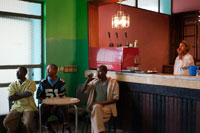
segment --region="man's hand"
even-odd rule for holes
[[[116,100],[112,99],[114,100],[109,100],[100,102],[96,102],[93,104],[98,104],[103,106],[106,105],[112,104],[116,102]]]
[[[88,80],[93,79],[91,78],[95,75],[93,73],[89,73],[91,74],[87,75],[87,79],[90,79]]]
[[[91,74],[87,75],[87,80],[85,82],[81,91],[83,93],[86,89],[88,84],[91,80],[94,75],[93,73],[89,73]]]
[[[20,95],[20,94],[21,93],[17,92],[13,95],[17,96]]]
[[[179,59],[183,59],[182,58],[184,54],[184,52],[179,48],[177,48],[177,52],[179,56]]]
[[[31,93],[27,91],[25,92],[23,92],[19,93],[21,92],[16,92],[14,95],[10,96],[9,97],[9,101],[13,101],[21,99],[27,97],[32,96],[32,93]]]
[[[93,104],[98,104],[103,106],[105,104],[102,102],[96,102]]]

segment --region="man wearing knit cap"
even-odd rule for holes
[[[189,54],[190,48],[189,42],[188,44],[184,39],[181,43],[180,41],[179,47],[177,49],[178,56],[176,58],[174,66],[174,74],[177,75],[181,75],[188,76],[189,74],[189,67],[190,65],[194,65],[194,61],[192,55]]]

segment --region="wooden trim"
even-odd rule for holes
[[[26,14],[14,13],[8,12],[0,11],[0,16],[11,16],[18,17],[29,18],[38,19],[42,19],[42,17],[41,16],[31,15]]]
[[[138,0],[136,0],[136,2],[135,5],[136,3],[135,7],[138,8]]]
[[[0,87],[8,87],[10,83],[0,83]]]
[[[42,65],[41,64],[37,64],[35,65],[0,65],[0,69],[17,69],[19,67],[23,67],[21,66],[28,68],[42,68]]]
[[[173,0],[171,0],[171,16],[173,13]]]
[[[196,34],[196,39],[195,37],[196,41],[195,39],[196,49],[196,58],[199,59],[200,59],[200,58],[199,54],[200,56],[199,45],[200,38],[199,36],[200,34],[199,33],[199,29],[198,18],[196,21],[196,27],[195,25],[196,30],[195,28]],[[197,60],[194,61],[197,62]],[[200,15],[200,14],[199,13],[199,15]]]
[[[44,36],[44,32],[45,34],[44,29],[45,31],[44,26],[46,26],[44,22],[44,8],[45,4],[43,2],[41,8],[42,13],[40,14],[42,14],[41,18],[42,16],[41,25],[41,64],[43,65],[41,71],[41,75],[43,79],[44,75],[44,67],[43,69],[44,63],[44,53],[47,53],[45,52],[44,51],[45,44],[44,39],[45,41]]]

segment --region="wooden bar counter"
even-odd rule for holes
[[[117,103],[118,115],[118,127],[126,132],[131,133],[200,133],[200,76],[178,76],[166,74],[144,74],[130,73],[109,71],[107,75],[113,78],[118,80],[120,88],[120,98]],[[96,74],[96,70],[85,70],[85,75],[92,72]]]

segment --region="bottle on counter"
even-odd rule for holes
[[[139,47],[136,45],[138,45],[138,41],[136,39],[134,42],[134,48],[135,48]]]

